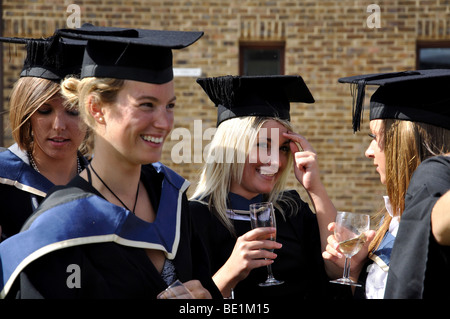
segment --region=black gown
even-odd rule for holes
[[[431,232],[431,211],[437,200],[450,189],[450,156],[436,156],[422,162],[413,175],[405,199],[405,209],[402,215],[397,236],[393,247],[385,294],[385,299],[415,299],[419,298],[428,299],[450,299],[450,247],[438,245]]]
[[[24,223],[45,197],[47,192],[55,185],[38,172],[33,169],[28,163],[28,159],[26,153],[19,149],[16,143],[9,148],[0,148],[0,201],[1,205],[0,212],[0,224],[2,228],[1,241],[19,232]],[[81,154],[78,154],[80,163],[82,169],[87,166],[88,162]]]
[[[8,283],[9,275],[16,269],[20,270],[20,280],[11,280],[14,284],[7,297],[25,298],[63,298],[154,299],[167,285],[146,254],[144,248],[162,249],[175,266],[177,278],[183,282],[198,278],[213,297],[222,298],[212,280],[203,245],[197,237],[190,220],[188,203],[185,193],[188,182],[166,167],[160,164],[143,166],[141,177],[157,215],[154,223],[147,223],[125,209],[107,202],[88,182],[78,176],[65,187],[56,187],[43,202],[27,223],[21,233],[6,240],[0,246],[1,266],[8,271],[3,280],[3,284]],[[50,250],[29,263],[21,271],[20,259],[6,253],[15,248],[20,252],[29,248],[27,243],[38,242],[51,235],[52,237],[32,250],[23,253],[24,258],[44,250]],[[76,287],[72,281],[76,269],[81,276]]]
[[[324,264],[321,252],[319,230],[316,217],[307,204],[301,199],[296,191],[284,192],[284,196],[290,196],[298,205],[298,213],[292,216],[285,206],[286,219],[279,211],[275,209],[277,233],[276,241],[282,243],[282,248],[275,251],[277,257],[272,265],[274,277],[279,280],[285,280],[282,285],[267,287],[261,287],[257,284],[266,280],[267,274],[267,267],[253,268],[247,278],[238,283],[234,290],[235,299],[245,299],[266,300],[292,298],[299,299],[311,299],[327,297],[334,297],[341,298],[350,296],[350,291],[337,285],[329,284],[324,268]],[[210,212],[207,205],[203,202],[192,200],[189,205],[193,218],[199,229],[202,240],[206,244],[213,275],[223,265],[230,256],[237,238],[252,229],[248,216],[231,217],[235,229],[236,237],[225,227],[215,215]],[[249,201],[235,194],[229,193],[230,206],[235,210],[248,210],[250,203],[263,201],[261,195]]]

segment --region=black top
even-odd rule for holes
[[[20,156],[26,156],[23,151],[17,150],[18,154],[13,153],[10,149],[3,149],[0,152],[0,201],[2,206],[0,210],[0,224],[2,231],[0,242],[5,239],[19,232],[24,223],[27,219],[42,201],[46,193],[54,184],[41,174],[36,171],[28,164],[24,162]],[[79,153],[79,161],[82,169],[87,166],[88,161]]]
[[[277,227],[277,241],[283,244],[282,248],[275,251],[278,256],[272,265],[274,277],[279,280],[284,280],[284,284],[268,287],[259,287],[258,284],[266,280],[267,274],[267,268],[263,267],[252,270],[247,278],[240,282],[234,289],[236,299],[250,299],[265,300],[283,298],[294,298],[298,299],[332,297],[346,297],[348,292],[346,288],[339,287],[328,283],[328,279],[325,273],[323,259],[321,255],[320,236],[316,217],[307,204],[301,199],[296,191],[289,191],[284,194],[293,198],[298,206],[298,213],[294,216],[290,216],[291,211],[286,211],[286,219],[281,214],[279,210],[275,211]],[[224,226],[216,216],[211,213],[206,204],[196,201],[190,201],[190,207],[194,222],[199,226],[200,235],[207,247],[212,273],[216,272],[226,261],[230,256],[237,238]],[[251,230],[250,221],[233,219],[236,236],[240,236]]]
[[[431,211],[437,200],[450,189],[450,157],[444,156],[437,156],[426,160],[416,169],[409,185],[405,200],[405,206],[392,252],[385,294],[385,299],[399,299],[426,298],[433,299],[450,298],[450,292],[448,288],[450,284],[450,247],[438,245],[431,232]]]
[[[43,256],[29,264],[20,275],[20,288],[17,282],[7,297],[34,298],[49,298],[53,299],[64,298],[131,298],[154,299],[167,285],[148,257],[144,249],[111,242],[101,242],[75,246],[54,251]],[[173,263],[175,267],[177,278],[183,282],[193,279],[199,279],[205,288],[209,290],[213,297],[221,298],[221,294],[213,283],[203,247],[191,225],[187,198],[184,192],[180,203],[182,211],[181,215],[179,245]],[[153,206],[157,212],[162,186],[163,176],[150,165],[145,165],[142,171],[141,179],[145,186]],[[93,194],[102,196],[87,182],[77,175],[65,188],[59,187],[55,188],[53,194],[63,194],[66,190],[66,199],[61,196],[57,200],[63,202],[74,196],[73,187],[77,187],[77,193]],[[68,287],[67,283],[71,280],[70,276],[74,270],[68,270],[70,265],[77,265],[81,276],[80,287]],[[51,194],[42,204],[35,215],[39,215],[41,207],[53,207]]]

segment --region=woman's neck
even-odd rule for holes
[[[50,157],[42,158],[42,156],[37,156],[30,153],[28,154],[31,166],[55,185],[65,185],[73,178],[79,173],[81,166],[78,157],[76,153],[63,159],[54,159]]]

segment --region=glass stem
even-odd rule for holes
[[[350,273],[350,268],[351,258],[347,257],[345,257],[345,261],[344,268],[343,276],[345,279],[349,279]]]
[[[270,263],[268,266],[267,264],[268,278],[268,279],[272,279],[274,278],[273,275],[272,270],[272,266]]]

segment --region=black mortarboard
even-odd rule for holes
[[[168,31],[158,30],[132,29],[109,27],[101,27],[85,24],[79,29],[63,29],[57,30],[56,35],[70,38],[88,40],[81,73],[81,77],[107,77],[121,79],[125,79],[158,84],[166,83],[173,79],[172,49],[179,49],[189,46],[202,36],[203,32]]]
[[[250,116],[276,117],[290,121],[290,102],[297,102],[314,103],[313,97],[301,76],[286,76],[282,75],[262,76],[233,76],[229,75],[220,77],[202,78],[197,79],[197,83],[202,87],[208,96],[218,109],[217,122],[217,126],[225,120],[237,117]]]
[[[338,79],[342,83],[352,83],[351,89],[353,98],[353,128],[354,132],[360,129],[360,123],[362,116],[364,98],[366,85],[376,85],[380,87],[372,94],[370,102],[370,120],[377,119],[392,119],[407,120],[417,122],[421,122],[450,129],[450,69],[432,69],[428,70],[423,70],[372,74],[352,76]]]
[[[5,42],[22,44],[26,44],[26,50],[27,52],[22,71],[21,70],[20,77],[35,77],[42,78],[58,82],[63,79],[68,75],[79,75],[80,73],[84,50],[86,41],[75,40],[53,37],[38,39],[10,37],[12,38],[1,37],[0,42]]]

